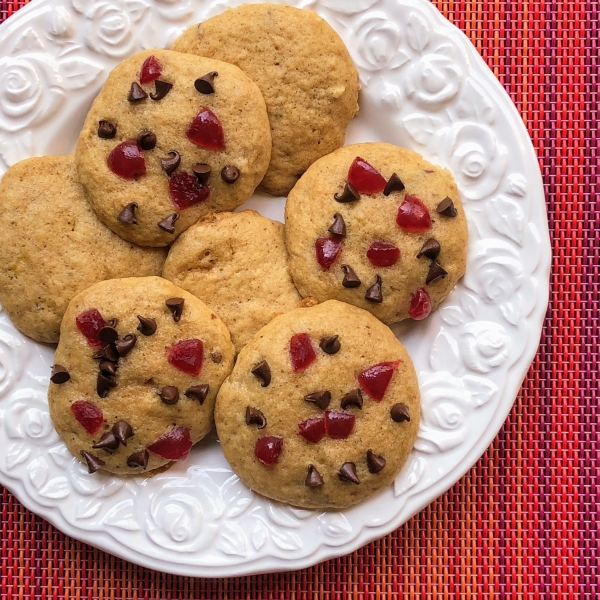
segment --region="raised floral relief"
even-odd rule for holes
[[[502,325],[492,322],[481,321],[464,325],[462,334],[459,342],[463,359],[467,367],[479,373],[488,373],[493,369],[502,365],[508,357],[510,348],[510,339]]]
[[[8,327],[0,324],[0,400],[5,397],[19,380],[23,371],[27,356],[27,346],[25,341],[22,336],[15,331],[10,331]]]
[[[132,20],[121,4],[107,3],[95,3],[94,8],[88,11],[88,30],[86,38],[86,43],[89,47],[97,52],[111,57],[120,58],[131,55],[135,49],[135,39],[132,27]]]
[[[406,82],[407,96],[423,109],[436,110],[454,99],[459,92],[463,75],[460,69],[454,60],[442,54],[428,54],[412,62],[407,74]]]

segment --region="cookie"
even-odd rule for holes
[[[336,32],[313,11],[266,3],[262,4],[247,4],[227,11],[187,30],[173,45],[174,50],[215,58],[237,65],[258,85],[265,99],[270,120],[273,143],[271,162],[262,184],[263,189],[274,195],[286,195],[304,172],[314,161],[343,145],[347,126],[358,110],[358,73],[343,42]]]
[[[383,143],[367,143],[345,147],[321,159],[308,170],[288,196],[285,215],[286,238],[292,276],[301,295],[314,297],[319,301],[335,299],[364,308],[387,324],[410,318],[422,320],[444,300],[466,271],[467,223],[456,185],[449,171],[426,161],[421,155],[406,149]]]
[[[162,50],[147,50],[123,61],[112,71],[88,114],[78,142],[76,157],[79,176],[92,206],[102,221],[123,238],[144,246],[164,246],[173,242],[179,234],[208,212],[230,210],[238,206],[251,196],[267,169],[270,157],[271,139],[265,104],[258,87],[237,67],[216,60]]]
[[[215,422],[224,454],[235,472],[250,488],[267,497],[304,508],[342,509],[362,501],[390,484],[406,461],[416,438],[420,417],[419,394],[417,379],[411,359],[389,328],[365,311],[337,301],[328,301],[315,307],[296,309],[278,317],[258,332],[239,354],[234,369],[219,391],[215,411]]]
[[[0,184],[0,227],[2,231],[2,242],[0,246],[0,303],[14,324],[21,332],[37,341],[48,343],[58,343],[61,320],[69,302],[75,295],[98,281],[135,275],[160,275],[166,252],[162,249],[141,248],[126,242],[109,230],[96,216],[85,199],[83,190],[78,182],[73,155],[32,158],[17,163],[6,172]]]
[[[51,417],[57,431],[73,454],[88,465],[90,473],[100,469],[119,475],[139,474],[185,458],[193,445],[212,429],[214,404],[219,387],[233,367],[234,351],[227,328],[219,318],[199,299],[161,277],[119,279],[101,282],[78,294],[70,303],[62,323],[60,341],[55,355],[48,396]]]
[[[164,267],[162,276],[201,299],[221,317],[229,329],[237,353],[256,332],[276,316],[299,306],[301,299],[291,279],[288,268],[288,257],[284,239],[284,229],[282,224],[263,217],[254,211],[249,210],[238,213],[220,213],[210,215],[188,229],[171,248]]]

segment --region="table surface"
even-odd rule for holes
[[[513,99],[533,139],[543,174],[554,257],[551,278],[550,303],[539,350],[508,419],[491,446],[472,469],[445,494],[395,532],[351,554],[304,570],[280,574],[211,580],[171,576],[139,567],[69,538],[27,510],[6,490],[1,488],[0,563],[0,598],[219,598],[283,599],[392,598],[595,598],[600,595],[597,514],[599,449],[597,400],[599,275],[598,268],[599,213],[593,209],[593,190],[597,183],[597,25],[600,0],[431,0],[447,18],[465,32]],[[0,0],[0,23],[28,2]]]

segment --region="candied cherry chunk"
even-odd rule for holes
[[[131,139],[121,143],[112,150],[107,159],[107,164],[110,170],[116,175],[124,179],[133,180],[145,175],[146,173],[146,168],[144,152],[136,140]]]
[[[348,182],[355,187],[358,192],[365,194],[376,194],[382,192],[386,185],[386,181],[382,175],[372,166],[368,162],[358,156],[350,167],[348,174]]]
[[[187,132],[187,136],[190,141],[196,145],[211,150],[219,151],[225,149],[225,145],[223,129],[219,119],[210,109],[202,109],[193,120]]]
[[[372,265],[376,267],[386,267],[393,266],[400,259],[400,250],[392,243],[380,241],[373,241],[371,244],[367,252],[367,256]]]
[[[326,435],[325,426],[325,422],[323,417],[318,417],[314,418],[310,418],[298,424],[299,430],[299,434],[308,441],[313,443],[317,443]]]
[[[170,364],[181,371],[190,375],[195,376],[199,375],[202,369],[203,357],[203,342],[198,339],[187,339],[176,343],[167,349],[167,359]]]
[[[344,439],[348,438],[354,429],[355,421],[355,416],[349,413],[329,410],[325,412],[325,430],[328,437],[336,439]]]
[[[317,261],[321,267],[327,270],[329,269],[337,257],[342,248],[342,241],[331,238],[318,238],[315,243],[315,249]]]
[[[417,196],[406,195],[405,199],[398,209],[397,217],[396,221],[398,226],[403,229],[410,232],[422,232],[428,230],[431,226],[431,218],[427,208]]]
[[[422,320],[429,316],[431,312],[431,300],[427,291],[423,288],[420,288],[411,296],[411,300],[408,313],[413,320]]]
[[[283,438],[276,436],[266,436],[258,439],[255,445],[254,452],[255,456],[259,461],[268,466],[272,466],[278,463],[283,449]]]
[[[189,430],[185,427],[177,426],[168,431],[148,446],[148,450],[167,460],[181,460],[186,458],[192,446],[192,442]]]
[[[369,367],[358,375],[358,381],[361,388],[371,398],[376,401],[381,401],[383,398],[394,373],[401,361],[396,361],[392,362],[383,362]]]
[[[169,194],[173,203],[178,210],[184,210],[194,206],[206,200],[210,194],[210,189],[208,185],[203,185],[199,183],[197,178],[185,172],[179,172],[169,179]]]
[[[101,427],[104,421],[102,409],[90,402],[82,400],[78,400],[71,405],[71,409],[77,421],[82,425],[86,432],[92,435],[96,433]]]
[[[310,336],[304,332],[300,334],[296,334],[291,338],[290,345],[290,354],[293,371],[296,373],[306,370],[317,358]]]
[[[162,71],[162,65],[154,55],[150,55],[144,62],[141,69],[140,76],[140,83],[144,85],[148,84],[157,79],[161,75]]]
[[[84,336],[90,346],[99,347],[103,345],[98,336],[101,329],[106,326],[106,322],[99,311],[96,309],[89,309],[79,314],[76,318],[76,325],[78,329]]]

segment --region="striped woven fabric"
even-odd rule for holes
[[[350,555],[301,571],[284,574],[214,580],[169,576],[138,567],[68,538],[22,507],[7,490],[1,491],[0,588],[1,598],[246,598],[250,599],[367,598],[569,598],[594,599],[600,597],[597,514],[599,449],[597,401],[599,279],[597,246],[600,228],[593,193],[597,183],[597,30],[598,0],[434,0],[439,9],[470,38],[513,99],[533,139],[544,175],[554,255],[550,305],[539,352],[506,423],[485,455],[453,488],[398,530]],[[16,11],[24,2],[0,1],[1,21]]]

